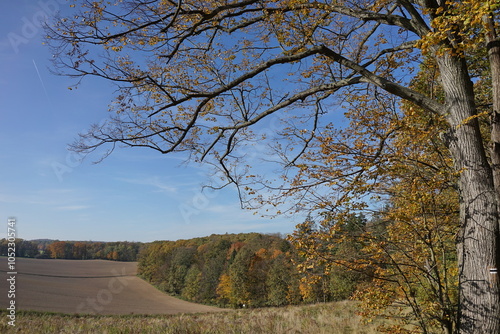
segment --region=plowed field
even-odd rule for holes
[[[219,311],[223,309],[187,302],[164,294],[137,276],[137,262],[122,262],[99,260],[78,260],[36,259],[16,258],[16,268],[15,301],[17,310],[30,310],[72,313],[111,314],[167,314]],[[7,271],[7,258],[0,257],[0,308],[6,308],[10,300],[8,296],[9,286]]]

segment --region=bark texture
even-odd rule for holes
[[[498,257],[497,251],[498,235],[498,214],[497,199],[493,177],[493,172],[487,157],[476,116],[473,87],[464,60],[456,57],[446,55],[438,59],[443,87],[446,95],[447,117],[450,127],[448,142],[456,167],[460,172],[460,206],[461,229],[457,244],[458,252],[460,289],[459,332],[464,334],[487,333],[500,333],[500,311],[499,288],[498,283],[490,273],[490,268],[496,268]]]

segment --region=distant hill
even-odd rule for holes
[[[35,239],[31,240],[27,240],[30,241],[38,243],[49,243],[54,242],[59,240],[53,239]]]

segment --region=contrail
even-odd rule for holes
[[[49,97],[44,83],[41,76],[38,68],[34,59],[32,59],[33,63],[35,68],[40,81],[44,91],[46,97],[50,105],[52,105],[51,101]]]

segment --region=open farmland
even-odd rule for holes
[[[15,327],[8,326],[5,311],[0,311],[0,333],[44,334],[61,333],[118,333],[141,334],[145,333],[158,334],[281,334],[289,333],[300,334],[378,334],[377,327],[384,322],[363,323],[355,313],[355,303],[349,301],[339,302],[311,305],[270,308],[230,310],[224,312],[220,312],[162,315],[87,315],[83,316],[29,312],[20,312]]]
[[[31,310],[47,312],[82,313],[109,315],[138,314],[169,314],[206,312],[221,311],[219,308],[187,302],[164,294],[137,276],[137,262],[122,262],[99,260],[49,260],[18,258],[16,262],[16,310]],[[0,271],[4,278],[0,280],[0,307],[5,310],[9,301],[7,297],[8,288],[6,279],[7,259],[3,256],[0,260]]]
[[[16,278],[16,299],[17,313],[15,326],[8,325],[9,318],[5,309],[8,303],[6,279],[0,281],[0,318],[0,333],[184,333],[216,334],[237,333],[308,333],[312,334],[349,333],[369,334],[377,332],[376,328],[382,322],[364,323],[356,313],[355,303],[349,301],[324,304],[273,308],[228,310],[186,302],[166,295],[136,276],[137,263],[96,260],[40,260],[17,258],[16,263],[18,274]],[[7,266],[6,258],[0,258],[0,270],[5,278]]]

